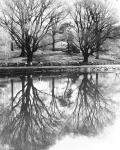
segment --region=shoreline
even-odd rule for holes
[[[0,75],[15,75],[19,74],[17,75],[28,74],[37,74],[35,73],[44,74],[49,74],[56,73],[54,74],[70,73],[100,73],[109,72],[113,73],[116,72],[120,72],[120,64],[112,64],[108,65],[109,64],[105,65],[89,65],[73,66],[26,66],[10,67],[0,67]]]

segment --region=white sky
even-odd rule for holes
[[[100,1],[105,1],[111,5],[111,7],[115,8],[115,10],[118,14],[118,15],[120,19],[120,0],[97,0]],[[76,1],[74,0],[61,0],[59,1],[64,1],[64,3],[72,4],[73,1]],[[1,2],[5,0],[0,0]],[[56,1],[57,1],[58,0],[56,0]]]
[[[117,13],[120,19],[120,0],[99,0],[101,1],[105,1],[113,8],[114,8]],[[62,0],[64,1],[68,3],[69,4],[73,4],[71,3],[75,0]]]

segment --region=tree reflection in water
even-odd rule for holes
[[[88,136],[93,136],[98,134],[105,126],[113,121],[115,117],[114,109],[116,105],[116,103],[109,98],[105,97],[101,90],[100,89],[98,82],[98,74],[96,74],[96,83],[95,80],[92,74],[86,74],[88,73],[84,74],[83,73],[83,78],[78,87],[77,88],[77,94],[74,105],[73,110],[63,130],[63,134],[73,133],[76,134],[80,134]]]
[[[65,89],[63,93],[64,94],[59,95],[59,93],[57,97],[55,96],[58,100],[60,105],[60,106],[69,108],[71,105],[72,104],[71,99],[73,91],[71,88],[71,86],[70,77],[68,76]]]
[[[43,149],[50,145],[54,143],[58,129],[61,124],[62,119],[61,119],[54,113],[53,113],[52,108],[45,104],[44,96],[40,96],[45,94],[39,90],[33,85],[33,81],[32,76],[27,76],[27,78],[25,81],[25,77],[21,77],[22,85],[22,90],[19,91],[13,99],[12,102],[12,107],[10,106],[7,111],[5,110],[1,111],[1,115],[3,116],[3,120],[2,120],[4,128],[1,134],[3,142],[6,143],[12,143],[12,146],[15,147],[15,150],[28,149],[37,149],[37,147]]]
[[[78,134],[82,134],[87,136],[92,135],[96,135],[108,124],[114,119],[115,115],[113,109],[115,105],[115,102],[108,98],[106,98],[100,89],[98,81],[98,73],[94,79],[95,75],[89,74],[84,74],[80,75],[80,78],[77,74],[75,77],[68,77],[66,87],[63,94],[58,96],[55,92],[55,85],[56,83],[54,78],[52,78],[52,93],[46,93],[46,91],[42,91],[34,86],[31,74],[26,77],[22,76],[21,78],[22,88],[14,97],[12,93],[12,98],[10,106],[4,107],[0,107],[0,118],[2,131],[1,132],[2,142],[11,145],[16,150],[30,150],[45,149],[49,146],[55,143],[58,136],[63,136],[70,133]],[[73,91],[72,87],[73,84],[78,86]],[[77,93],[75,97],[73,97],[73,92]],[[71,111],[68,115],[66,111]],[[10,91],[13,92],[13,89]]]

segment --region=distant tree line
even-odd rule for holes
[[[120,36],[117,34],[113,34],[116,27],[117,20],[113,12],[106,4],[96,0],[81,0],[75,1],[74,5],[70,8],[64,7],[63,4],[54,0],[12,0],[3,2],[6,4],[2,8],[2,14],[0,20],[0,25],[9,32],[12,39],[17,46],[21,51],[21,57],[27,56],[27,64],[30,65],[32,64],[33,54],[42,47],[42,42],[47,36],[51,36],[51,42],[46,45],[52,45],[52,50],[55,51],[55,44],[60,41],[65,41],[67,44],[67,49],[69,53],[72,50],[77,52],[82,53],[84,62],[88,62],[88,57],[96,52],[96,58],[99,58],[99,53],[103,44],[107,38],[114,38]],[[13,50],[13,43],[11,47]],[[60,38],[57,38],[59,34]]]

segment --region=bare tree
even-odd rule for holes
[[[12,38],[16,44],[22,51],[22,57],[25,53],[27,57],[27,61],[28,65],[30,65],[32,61],[33,55],[34,52],[38,50],[40,46],[40,42],[49,30],[51,26],[51,24],[56,16],[54,13],[57,8],[56,9],[55,1],[53,0],[20,0],[22,1],[16,0],[11,0],[11,1],[4,3],[6,4],[2,12],[2,16],[0,20],[0,24],[11,34]],[[11,22],[12,24],[12,31],[11,28]]]
[[[67,51],[70,55],[71,49],[71,45],[73,44],[73,40],[74,36],[71,30],[71,28],[73,28],[73,26],[71,24],[71,22],[66,22],[62,24],[60,28],[60,29],[63,33],[64,38],[66,38],[63,40],[67,42]]]
[[[105,4],[102,4],[102,2],[100,2],[93,0],[86,0],[84,1],[77,1],[74,5],[74,10],[70,12],[73,21],[74,27],[74,42],[75,44],[82,53],[82,54],[84,58],[83,62],[88,62],[88,60],[89,56],[94,54],[96,52],[99,52],[101,46],[104,42],[109,36],[113,28],[116,23],[115,19],[110,11]],[[97,59],[98,57],[98,53],[97,54]]]
[[[55,43],[59,42],[63,40],[63,38],[60,38],[60,30],[59,30],[61,26],[62,22],[63,22],[67,15],[65,8],[63,8],[62,4],[58,4],[57,9],[58,10],[54,10],[56,11],[52,14],[54,17],[54,18],[51,23],[51,30],[49,34],[52,38],[52,50],[55,51]]]
[[[110,8],[105,6],[107,4],[100,3],[102,2],[90,1],[89,6],[90,15],[92,20],[94,24],[94,32],[96,39],[95,37],[96,41],[96,55],[97,53],[96,57],[98,60],[99,56],[100,47],[106,39],[110,37],[111,34],[114,30],[116,28],[115,25],[117,22],[116,18],[112,15],[115,15],[112,9],[110,11]],[[113,37],[114,39],[114,34]]]

